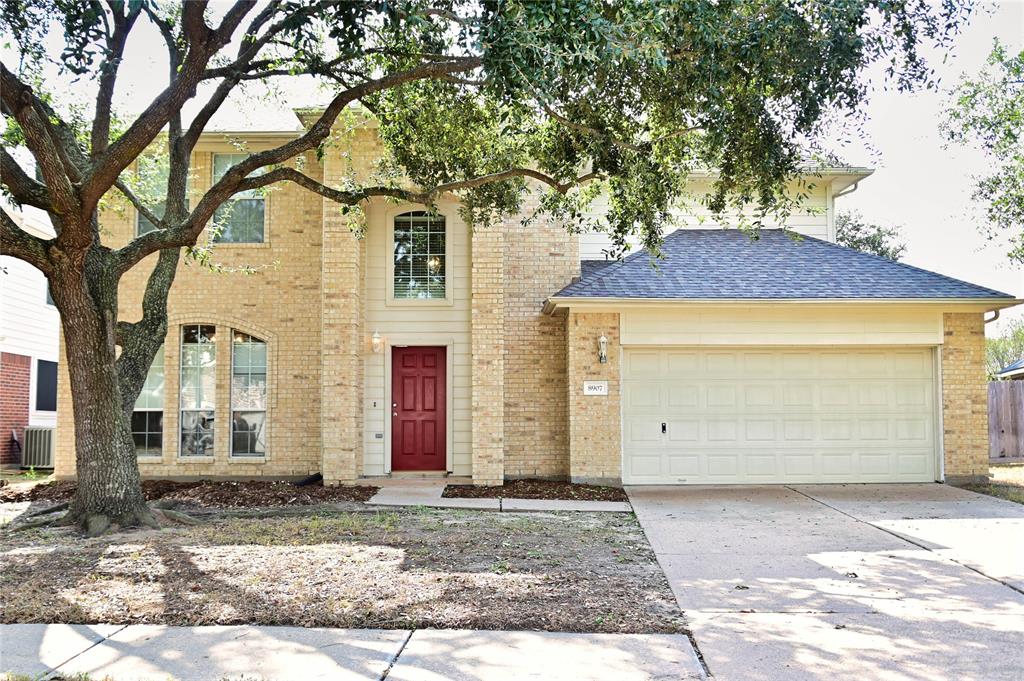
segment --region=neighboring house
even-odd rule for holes
[[[1002,380],[1024,380],[1024,359],[1021,359],[1003,368],[996,374],[996,378]]]
[[[59,349],[59,315],[50,298],[45,277],[40,271],[21,260],[0,255],[0,465],[20,464],[20,447],[24,447],[25,427],[56,427],[57,384]],[[32,208],[8,211],[24,230],[40,238],[52,238],[54,234],[45,213]]]
[[[421,206],[374,200],[366,206],[362,234],[354,233],[338,206],[290,183],[237,203],[214,255],[224,266],[279,263],[249,276],[184,267],[171,292],[169,334],[132,419],[144,476],[300,476],[320,471],[329,484],[401,473],[466,475],[478,484],[496,484],[509,477],[543,476],[615,483],[755,483],[928,481],[980,478],[988,473],[983,314],[1019,303],[1012,296],[834,245],[834,196],[871,174],[863,168],[821,168],[805,211],[791,217],[791,227],[809,238],[795,240],[775,229],[762,232],[759,241],[691,215],[693,227],[667,236],[664,260],[651,267],[644,252],[614,263],[597,262],[609,242],[601,235],[571,235],[564,224],[544,219],[525,225],[519,216],[470,231],[451,196],[440,199],[434,216]],[[254,151],[284,142],[299,133],[210,133],[195,148],[193,186],[203,191],[233,159],[239,137]],[[332,150],[319,162],[312,151],[302,159],[304,171],[328,185],[338,185],[349,173],[366,178],[381,150],[372,123],[356,132],[351,155]],[[68,386],[62,376],[59,392],[58,476],[74,475],[72,414]],[[137,319],[147,267],[126,274],[121,299],[124,319]],[[131,210],[104,215],[104,228],[123,244],[144,228]],[[697,191],[711,178],[695,177]]]

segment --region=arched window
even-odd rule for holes
[[[265,341],[240,331],[233,329],[231,396],[232,422],[231,455],[237,457],[261,457],[266,455],[267,428],[266,415],[268,390],[267,371],[267,345]]]
[[[402,213],[394,218],[394,269],[393,294],[395,299],[446,299],[446,226],[444,217],[422,211]]]
[[[215,393],[216,389],[216,327],[212,325],[187,325],[182,327],[180,395],[180,457],[198,456],[203,457],[214,456]]]

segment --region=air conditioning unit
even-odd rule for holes
[[[34,467],[39,468],[53,468],[54,448],[54,428],[28,427],[25,431],[24,444],[22,454],[22,468]]]

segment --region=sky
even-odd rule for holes
[[[1008,262],[1005,244],[989,243],[978,229],[980,212],[971,202],[972,176],[987,171],[988,160],[978,149],[944,149],[938,126],[949,98],[948,91],[963,73],[973,74],[982,69],[995,37],[1014,50],[1024,49],[1024,0],[1012,0],[981,8],[957,41],[954,49],[944,63],[940,54],[930,60],[940,79],[940,90],[914,93],[876,92],[867,106],[866,134],[875,151],[851,148],[842,152],[846,161],[875,168],[875,174],[861,183],[857,191],[836,201],[836,210],[858,210],[872,223],[899,227],[908,247],[904,262],[1016,295],[1024,299],[1024,267]],[[987,335],[998,335],[1010,319],[1024,319],[1023,307],[1003,312],[999,321],[986,327]]]
[[[839,152],[848,163],[872,167],[876,170],[854,193],[837,200],[837,210],[858,210],[872,223],[899,227],[907,248],[904,262],[1024,297],[1024,268],[1007,260],[1005,244],[989,243],[978,228],[981,213],[971,201],[972,177],[986,170],[988,162],[979,149],[944,149],[938,127],[952,87],[963,73],[974,74],[982,67],[996,37],[1013,50],[1024,48],[1024,0],[984,3],[957,40],[951,53],[927,52],[941,88],[911,94],[876,89],[866,106],[865,145],[844,148]],[[145,23],[143,31],[130,40],[115,102],[119,109],[128,113],[150,100],[166,85],[164,48],[157,32]],[[279,93],[276,106],[264,100],[242,99],[215,116],[210,128],[236,130],[246,128],[268,130],[294,129],[298,124],[290,108],[320,103],[328,98],[327,93],[309,89],[309,82],[291,85]],[[987,326],[988,335],[998,335],[1010,319],[1024,319],[1024,309],[1004,311],[1000,320]],[[12,64],[10,51],[0,48],[6,62]],[[73,93],[85,84],[70,84],[68,90]],[[59,48],[61,35],[49,36]],[[880,69],[870,76],[880,83]]]

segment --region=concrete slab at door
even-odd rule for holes
[[[393,471],[444,471],[447,467],[446,447],[447,443],[446,347],[392,347],[391,465]]]

